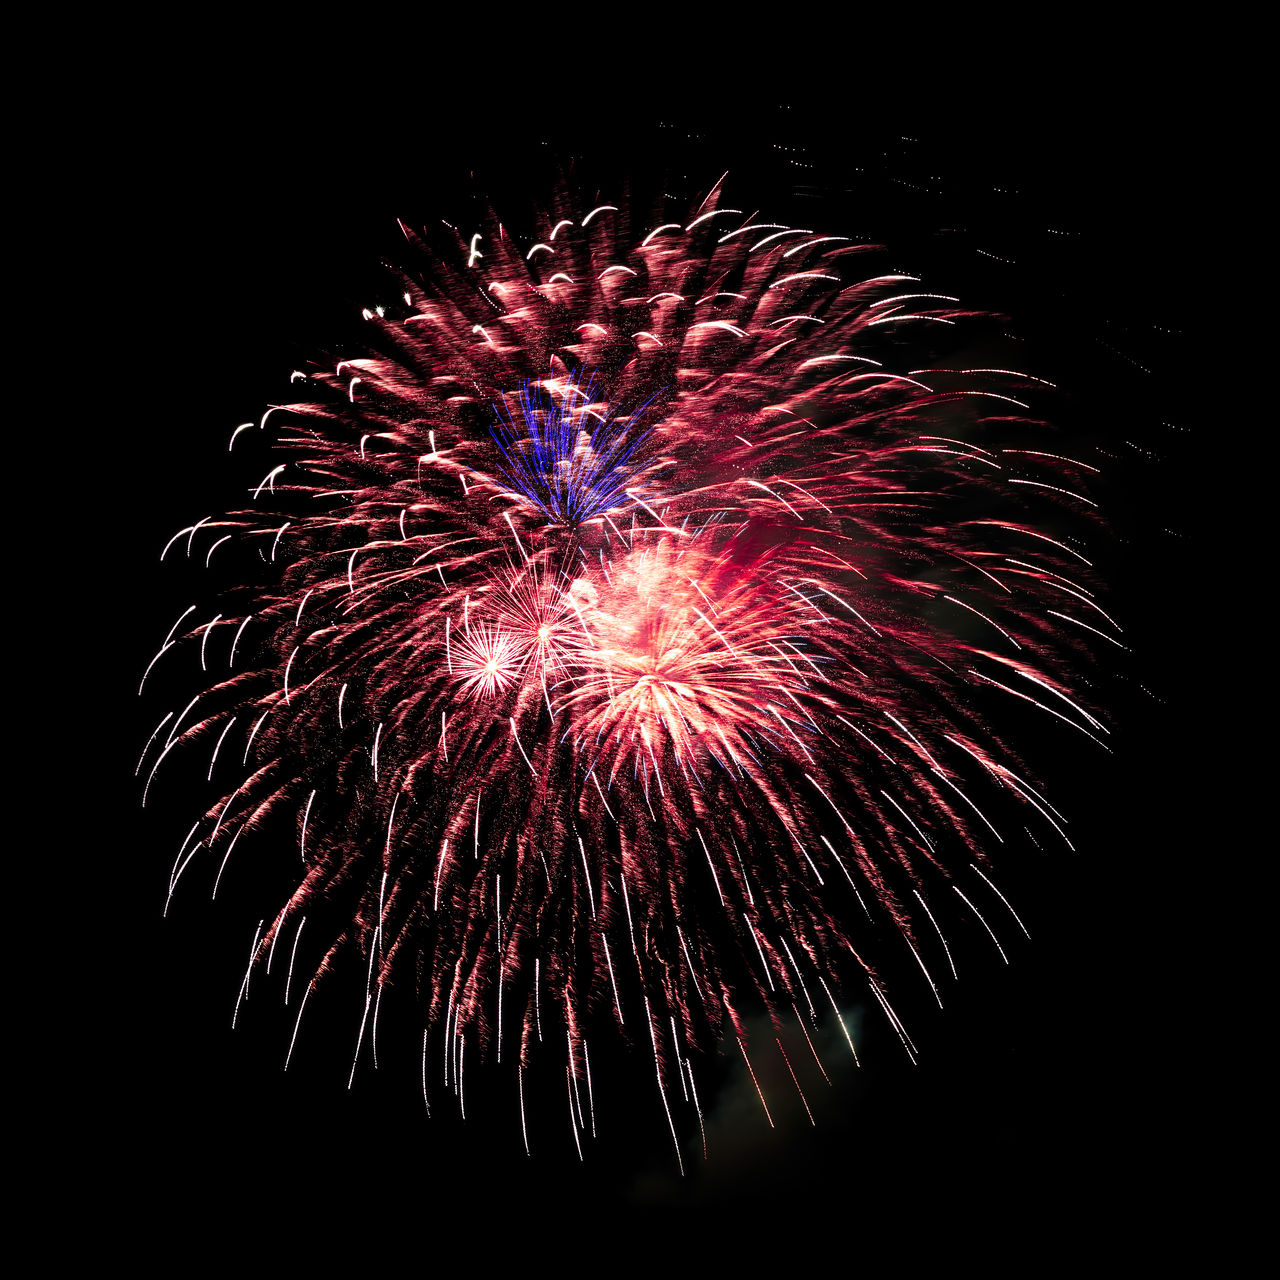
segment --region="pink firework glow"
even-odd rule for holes
[[[187,527],[167,547],[208,564],[230,542],[270,570],[251,607],[176,624],[143,680],[181,643],[220,679],[161,722],[139,766],[146,793],[176,746],[202,744],[210,778],[227,777],[177,852],[168,894],[200,873],[213,893],[292,823],[301,879],[254,938],[250,975],[286,951],[294,1052],[308,999],[344,953],[365,977],[364,1015],[352,1068],[376,1048],[378,1009],[391,985],[416,992],[424,1013],[422,1087],[462,1093],[467,1063],[503,1062],[521,1096],[535,1061],[562,1069],[574,1134],[593,1130],[590,1038],[618,1034],[649,1058],[679,1156],[677,1106],[698,1112],[698,1055],[726,1042],[751,1065],[751,1024],[813,1028],[866,997],[915,1056],[869,948],[887,929],[935,997],[954,971],[943,925],[964,914],[992,936],[1020,926],[991,866],[1021,825],[1065,841],[1065,820],[991,727],[1003,705],[1028,709],[1055,730],[1101,741],[1107,730],[1068,683],[1089,641],[1114,639],[1115,625],[1097,603],[1081,535],[1096,513],[1084,489],[1094,469],[1065,456],[1034,406],[1048,385],[1024,373],[948,358],[974,316],[926,282],[884,268],[876,247],[723,208],[719,187],[683,217],[633,233],[623,207],[574,208],[564,197],[533,240],[518,240],[495,219],[435,254],[405,229],[422,262],[395,305],[368,311],[368,354],[294,374],[305,393],[233,434],[276,432],[279,453],[245,510]],[[345,924],[303,927],[338,902]]]

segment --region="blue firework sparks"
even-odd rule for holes
[[[513,406],[506,396],[494,406],[498,421],[489,430],[505,461],[498,469],[512,488],[511,496],[535,507],[553,524],[573,527],[632,505],[643,493],[642,480],[665,464],[647,457],[643,448],[652,436],[652,427],[643,425],[644,416],[658,396],[653,395],[630,414],[616,414],[594,403],[596,373],[583,384],[581,372],[560,381],[524,382],[520,387]]]

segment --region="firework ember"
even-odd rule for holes
[[[368,354],[294,375],[306,390],[246,430],[278,433],[276,465],[252,484],[250,509],[185,528],[168,547],[208,563],[226,541],[266,563],[270,582],[247,607],[178,621],[147,674],[180,642],[222,678],[159,725],[139,769],[148,792],[176,745],[202,743],[222,784],[178,851],[169,891],[202,874],[215,895],[259,844],[293,830],[301,880],[255,937],[250,975],[287,950],[294,1046],[308,999],[344,954],[365,978],[365,1008],[354,1063],[376,1050],[378,1008],[390,986],[416,991],[424,1016],[422,1087],[461,1094],[468,1063],[503,1062],[516,1092],[539,1061],[560,1071],[575,1136],[593,1130],[590,1038],[619,1034],[650,1059],[678,1153],[679,1107],[697,1114],[699,1055],[726,1042],[750,1064],[759,1017],[811,1031],[866,998],[914,1056],[869,941],[888,932],[935,996],[954,973],[945,920],[967,916],[997,939],[1017,922],[990,862],[1022,824],[1065,841],[1065,820],[991,728],[1003,704],[1028,708],[1055,729],[1101,741],[1106,729],[1067,682],[1087,642],[1116,629],[1096,602],[1080,533],[1095,509],[1082,490],[1093,469],[1063,455],[1033,406],[1046,385],[1026,374],[946,358],[972,314],[914,277],[884,270],[876,247],[723,208],[719,187],[682,218],[632,233],[623,207],[557,208],[531,244],[494,221],[436,253],[405,231],[423,263],[395,304],[367,312]],[[320,904],[343,904],[345,925],[330,931]]]

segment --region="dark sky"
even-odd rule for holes
[[[1172,107],[1169,80],[1116,58],[1045,76],[966,63],[867,82],[833,51],[805,84],[740,82],[721,64],[697,91],[667,92],[653,76],[617,70],[618,93],[573,69],[467,62],[464,67],[362,66],[344,77],[307,56],[270,67],[228,55],[215,74],[147,73],[115,87],[107,122],[92,145],[102,183],[77,211],[77,238],[105,268],[83,278],[92,298],[126,299],[97,339],[106,361],[94,414],[114,421],[103,513],[114,532],[97,682],[104,732],[90,790],[103,830],[81,854],[96,942],[78,988],[88,1008],[66,1013],[81,1054],[64,1194],[106,1213],[119,1240],[221,1230],[233,1221],[326,1237],[441,1238],[468,1222],[543,1213],[551,1259],[586,1221],[665,1209],[709,1210],[706,1221],[787,1236],[824,1225],[851,1242],[961,1221],[967,1245],[1027,1234],[1042,1247],[1131,1218],[1132,1189],[1178,1158],[1167,1107],[1195,1085],[1180,1048],[1194,1032],[1197,985],[1180,960],[1189,908],[1185,882],[1202,828],[1195,767],[1178,745],[1196,708],[1180,655],[1195,631],[1171,601],[1194,564],[1195,529],[1186,520],[1192,440],[1203,425],[1190,368],[1196,279],[1210,256],[1200,224],[1209,164],[1191,96]],[[1012,945],[1008,968],[975,953],[944,1014],[919,1000],[910,1013],[923,1061],[912,1069],[885,1038],[821,1100],[816,1130],[795,1113],[774,1133],[740,1105],[741,1081],[726,1068],[709,1162],[676,1179],[649,1094],[614,1103],[615,1130],[579,1166],[560,1118],[535,1161],[525,1160],[510,1116],[424,1120],[405,1072],[391,1067],[345,1088],[349,1029],[335,1010],[296,1072],[280,1073],[287,1020],[261,1008],[233,1035],[228,1025],[249,939],[194,898],[159,919],[171,850],[190,821],[180,795],[140,814],[131,766],[165,699],[134,700],[137,676],[174,617],[205,589],[156,559],[173,530],[230,504],[243,478],[225,458],[229,428],[258,416],[299,360],[346,340],[355,312],[389,288],[379,263],[400,251],[395,219],[465,218],[475,192],[529,209],[559,160],[587,187],[663,175],[697,189],[729,171],[752,206],[808,215],[835,232],[849,223],[931,260],[967,302],[1004,309],[1026,328],[1041,371],[1071,389],[1070,419],[1092,440],[1116,444],[1107,494],[1116,535],[1104,563],[1136,651],[1098,681],[1117,728],[1114,758],[1062,757],[1056,792],[1070,808],[1079,855],[1048,855],[1016,877],[1033,942]],[[938,229],[958,227],[997,258],[936,248]]]

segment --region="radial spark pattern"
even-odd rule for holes
[[[496,224],[436,255],[406,232],[424,262],[395,307],[369,312],[369,355],[294,375],[306,393],[263,416],[283,452],[242,513],[185,528],[170,545],[207,562],[227,542],[255,548],[274,576],[250,608],[173,628],[154,665],[184,637],[220,680],[159,727],[140,766],[147,789],[176,745],[206,743],[222,786],[180,848],[169,887],[204,873],[215,890],[292,824],[302,877],[255,938],[251,971],[287,946],[293,1004],[302,1006],[344,951],[367,978],[357,1060],[376,1045],[378,1007],[392,982],[417,991],[425,1019],[423,1089],[462,1088],[467,1061],[507,1061],[522,1095],[530,1064],[560,1055],[574,1132],[592,1129],[589,1038],[618,1030],[651,1059],[674,1137],[677,1105],[697,1109],[697,1052],[726,1042],[749,1054],[748,1017],[811,1028],[866,994],[914,1052],[866,946],[878,931],[904,943],[935,994],[952,960],[941,930],[948,917],[1014,923],[987,860],[1023,822],[1065,839],[1064,821],[989,727],[1005,702],[1098,741],[1106,730],[1066,684],[1080,643],[1115,631],[1095,600],[1080,535],[1094,508],[1082,489],[1093,469],[1063,455],[1032,406],[1045,384],[1014,370],[971,368],[944,355],[972,318],[951,298],[879,265],[878,250],[845,238],[746,218],[715,191],[686,217],[632,236],[622,209],[558,210],[531,246]],[[321,902],[346,904],[338,936],[301,932]]]

